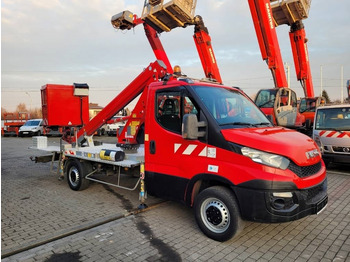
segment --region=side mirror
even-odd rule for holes
[[[206,123],[204,121],[200,122],[198,122],[197,117],[195,114],[185,114],[183,117],[182,132],[182,136],[184,139],[191,140],[195,140],[199,138],[197,137],[203,137],[207,134],[206,133],[205,131],[199,131],[199,127],[205,127],[206,125]]]

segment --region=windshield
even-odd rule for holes
[[[274,106],[277,90],[278,89],[270,89],[266,90],[262,90],[258,93],[256,98],[255,103],[259,108],[273,108]]]
[[[196,86],[193,88],[210,113],[220,126],[251,126],[270,126],[271,124],[264,114],[259,110],[251,100],[246,97],[241,93],[235,90],[225,88],[204,86]]]
[[[40,122],[40,120],[34,120],[32,121],[28,121],[23,125],[26,126],[38,126]]]
[[[318,130],[327,130],[346,131],[350,131],[350,107],[340,107],[338,108],[329,108],[319,109],[317,112],[315,123],[315,129]]]
[[[316,99],[310,98],[312,99],[308,99],[304,98],[300,100],[299,111],[300,113],[307,112],[315,112],[316,106]]]

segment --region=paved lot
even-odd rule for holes
[[[1,228],[1,248],[3,261],[350,261],[350,175],[342,175],[345,168],[340,172],[328,171],[329,203],[327,209],[319,215],[311,216],[294,222],[279,224],[264,224],[247,222],[244,230],[238,237],[224,243],[216,242],[204,236],[195,223],[191,209],[175,202],[164,202],[144,212],[126,217],[122,217],[129,210],[138,206],[138,193],[107,187],[100,184],[93,184],[86,191],[77,192],[71,191],[65,181],[60,182],[55,175],[49,174],[49,164],[36,164],[27,158],[34,152],[26,148],[31,144],[30,138],[4,138],[1,140],[2,152],[1,205],[2,209]],[[69,232],[91,226],[106,219],[110,218],[111,222],[62,238],[61,237]],[[162,201],[158,199],[148,198],[148,205],[156,204]],[[39,243],[38,247],[25,250]],[[47,239],[58,239],[47,243]],[[21,249],[26,251],[17,253]],[[17,254],[8,256],[12,252]],[[58,140],[50,139],[54,142]]]

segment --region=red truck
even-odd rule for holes
[[[273,126],[246,94],[239,89],[208,82],[201,82],[186,78],[163,78],[165,74],[159,74],[159,80],[147,85],[143,90],[141,97],[148,97],[142,101],[144,112],[144,128],[139,128],[134,136],[143,138],[136,153],[125,151],[125,157],[106,160],[100,156],[107,149],[111,152],[122,154],[123,149],[114,145],[99,145],[65,146],[63,152],[65,159],[65,176],[72,190],[81,190],[87,187],[90,180],[100,182],[93,178],[93,174],[114,169],[116,166],[133,168],[144,163],[144,176],[145,188],[150,195],[180,201],[194,207],[196,220],[202,231],[209,237],[219,241],[228,240],[237,233],[242,226],[242,219],[263,222],[287,222],[320,212],[327,204],[327,184],[326,169],[321,157],[320,151],[312,139],[296,131]],[[140,76],[157,71],[156,64],[151,65]]]
[[[96,173],[118,174],[118,183],[113,186],[132,190],[137,188],[140,182],[140,198],[143,204],[146,189],[150,195],[182,202],[194,208],[195,217],[199,227],[207,236],[218,241],[225,241],[238,234],[243,225],[242,220],[265,222],[287,222],[321,212],[328,203],[326,169],[318,147],[312,139],[298,132],[282,127],[273,126],[264,114],[241,89],[222,85],[214,76],[220,73],[216,70],[205,70],[207,78],[200,81],[184,76],[180,72],[169,67],[170,63],[159,42],[153,48],[157,57],[165,57],[147,66],[142,73],[138,76],[96,116],[75,133],[58,149],[64,174],[71,189],[82,190],[88,187],[90,180],[112,185],[94,176]],[[118,138],[118,144],[108,144],[96,145],[93,140],[93,132],[120,111],[136,97],[140,98]],[[122,167],[131,168],[140,168],[140,176],[134,188],[125,188],[119,184],[120,172]],[[152,22],[160,25],[162,17],[178,10],[172,6],[179,2],[173,1],[163,6],[161,1],[150,8],[152,17],[161,18]],[[112,18],[112,24],[117,28],[133,28],[138,20],[129,12],[122,12]],[[150,40],[154,35],[147,24],[143,24]],[[194,42],[211,48],[210,42]],[[208,58],[209,63],[216,68],[216,61]],[[151,41],[158,41],[157,36]]]

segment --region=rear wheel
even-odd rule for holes
[[[66,175],[68,183],[68,184],[72,190],[78,191],[86,189],[89,185],[89,180],[85,179],[85,176],[92,171],[91,165],[89,163],[85,162],[80,162],[79,160],[75,159],[70,159],[67,164],[66,171]]]
[[[243,222],[240,216],[239,209],[234,195],[229,189],[219,186],[215,186],[206,189],[199,193],[199,194],[196,198],[194,205],[196,222],[205,235],[217,241],[226,241],[238,234],[243,228]]]

